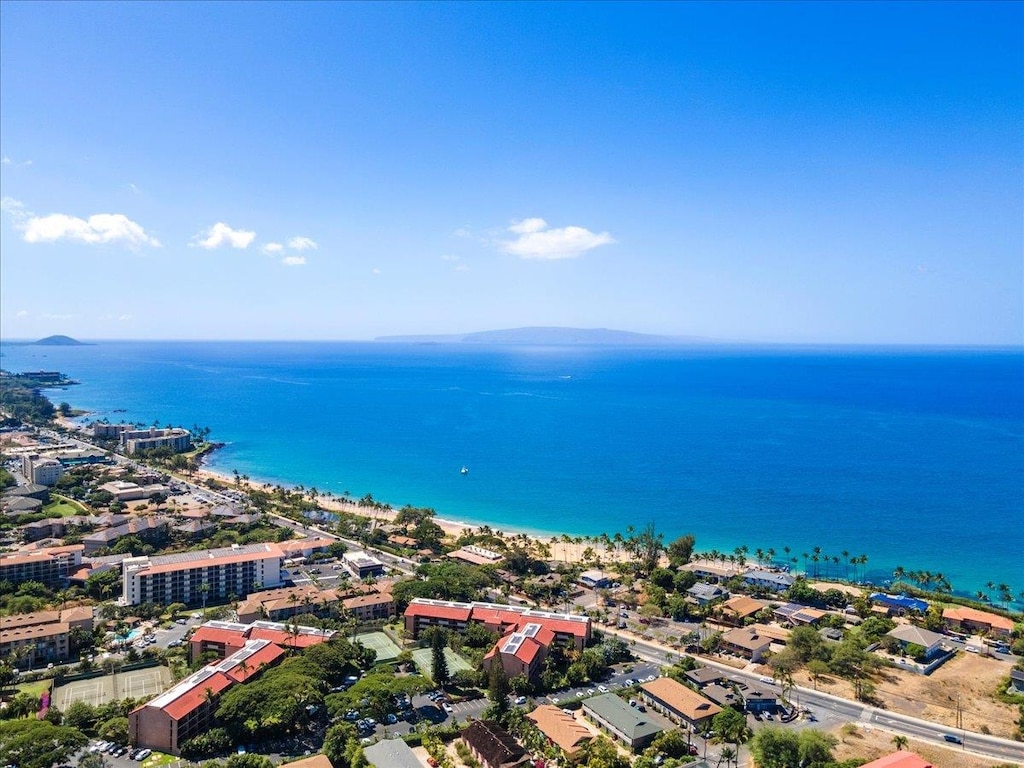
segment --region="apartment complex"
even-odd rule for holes
[[[479,602],[468,603],[415,598],[409,604],[404,614],[405,630],[412,638],[417,638],[422,630],[431,626],[440,626],[458,631],[464,630],[469,623],[479,623],[503,636],[516,631],[530,623],[536,623],[550,630],[556,642],[569,644],[581,651],[591,639],[591,621],[588,616],[531,609],[527,607]]]
[[[175,755],[180,754],[180,745],[210,729],[222,693],[236,683],[243,683],[279,661],[286,654],[282,648],[268,640],[257,639],[247,641],[229,656],[204,667],[159,696],[133,710],[129,715],[129,738],[132,744]]]
[[[134,605],[150,602],[165,604],[176,602],[192,605],[206,601],[224,601],[230,597],[241,598],[253,591],[265,587],[278,587],[281,583],[282,551],[273,542],[178,553],[153,557],[140,557],[128,558],[123,561],[122,596],[125,605]]]
[[[190,638],[188,651],[190,663],[207,653],[214,653],[220,658],[225,658],[244,648],[247,643],[253,640],[265,640],[282,647],[299,649],[327,642],[335,635],[335,631],[298,625],[264,621],[259,621],[249,624],[215,620],[204,623]]]
[[[56,458],[30,453],[22,456],[22,472],[28,481],[32,483],[47,486],[52,486],[60,479],[64,472],[64,466]]]
[[[70,632],[77,627],[91,633],[93,626],[93,612],[91,607],[81,606],[58,611],[43,611],[27,614],[0,616],[0,657],[11,659],[19,669],[29,669],[70,660]]]
[[[507,676],[512,677],[521,674],[531,679],[538,674],[551,646],[556,643],[567,645],[581,651],[591,638],[591,624],[589,616],[543,611],[517,606],[475,602],[463,603],[416,598],[411,601],[405,613],[405,629],[415,639],[425,627],[437,626],[462,632],[471,622],[480,624],[503,636],[484,657],[484,665],[488,670],[494,662],[501,664]]]
[[[28,581],[37,581],[51,588],[60,588],[66,585],[69,576],[81,565],[84,546],[80,544],[37,549],[25,548],[18,551],[0,554],[0,581],[7,581],[14,585]]]

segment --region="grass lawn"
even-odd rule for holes
[[[42,511],[51,517],[62,517],[86,514],[87,512],[83,506],[59,496],[53,495],[55,500],[43,507]]]
[[[155,768],[172,764],[177,763],[182,759],[172,755],[158,752],[154,752],[141,763],[142,768]]]
[[[16,687],[19,692],[25,692],[35,696],[41,696],[43,693],[51,690],[52,680],[40,680],[38,681],[30,682],[18,684]]]

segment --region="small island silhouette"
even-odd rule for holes
[[[50,346],[79,346],[92,345],[88,343],[80,341],[65,335],[52,335],[33,342],[29,342],[25,345]]]

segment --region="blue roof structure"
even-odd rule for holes
[[[893,609],[902,610],[911,610],[923,613],[927,611],[929,605],[926,601],[904,595],[892,595],[881,593],[875,593],[869,596],[871,601]]]

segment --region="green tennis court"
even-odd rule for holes
[[[376,651],[376,663],[395,661],[402,650],[383,632],[372,632],[356,635],[355,640],[363,645],[367,648]]]
[[[432,648],[422,648],[412,651],[413,660],[423,675],[433,679]],[[463,670],[472,670],[471,665],[464,659],[449,648],[445,647],[444,652],[450,674]]]
[[[66,710],[69,705],[76,701],[82,701],[94,706],[125,698],[149,698],[161,693],[170,686],[172,679],[169,669],[165,667],[152,667],[144,669],[118,673],[89,679],[71,682],[54,689],[51,702],[62,710]]]

